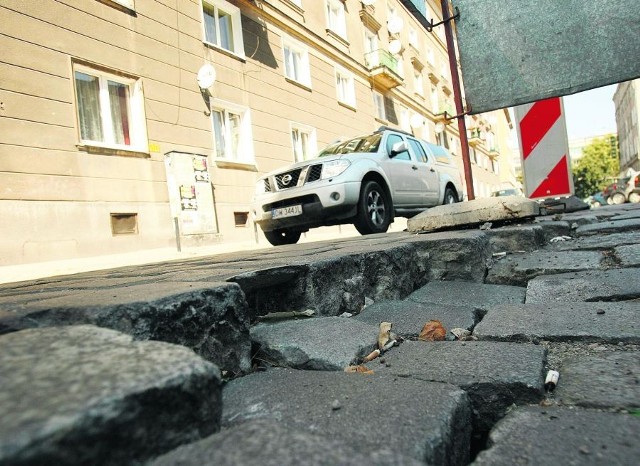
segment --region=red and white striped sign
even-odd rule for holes
[[[543,198],[565,196],[571,195],[574,189],[570,166],[567,132],[562,102],[561,98],[551,98],[533,103],[515,107],[514,111],[517,123],[518,136],[522,154],[522,166],[526,196],[530,198]]]

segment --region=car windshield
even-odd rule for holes
[[[379,147],[382,135],[379,133],[356,138],[345,141],[329,146],[320,152],[319,157],[341,154],[354,153],[372,153],[377,152]]]

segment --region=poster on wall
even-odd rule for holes
[[[217,233],[215,218],[215,208],[210,174],[208,170],[207,157],[203,155],[179,152],[170,152],[165,155],[165,165],[167,176],[167,183],[172,216],[178,219],[181,235],[209,234]]]

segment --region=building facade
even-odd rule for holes
[[[625,176],[630,170],[640,171],[640,126],[638,123],[638,117],[640,110],[640,79],[639,79],[618,84],[613,98],[616,111],[616,124],[618,132],[620,159],[620,172],[621,176]]]
[[[443,27],[426,32],[399,0],[137,0],[0,0],[2,61],[0,65],[0,265],[83,257],[165,247],[201,245],[252,240],[257,235],[250,215],[256,177],[294,161],[312,157],[317,150],[339,138],[354,136],[387,124],[451,149],[462,172],[460,144],[455,121],[444,118],[455,113]],[[476,196],[486,196],[509,179],[508,112],[498,111],[468,118]],[[440,2],[415,0],[431,19],[441,20]]]

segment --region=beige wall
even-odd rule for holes
[[[103,254],[172,246],[175,242],[163,155],[171,150],[208,155],[220,235],[198,237],[199,244],[221,240],[227,242],[252,240],[254,226],[235,227],[233,212],[249,212],[256,177],[293,161],[290,132],[292,122],[316,128],[318,149],[340,137],[356,135],[379,127],[372,100],[372,81],[364,64],[364,26],[360,16],[361,2],[347,2],[347,42],[327,33],[324,0],[304,0],[302,11],[286,0],[229,1],[241,9],[245,59],[203,44],[201,0],[135,0],[135,15],[116,7],[110,0],[0,0],[2,62],[0,66],[0,191],[0,265]],[[149,151],[140,158],[79,149],[72,65],[74,61],[98,65],[142,79]],[[437,82],[441,102],[445,96],[443,87],[451,88],[442,33],[426,33],[397,0],[378,1],[370,12],[382,26],[378,32],[380,48],[388,48],[387,3],[393,3],[406,24],[399,36],[404,46],[404,84],[384,93],[397,103],[425,116],[426,126],[414,132],[434,142],[433,115],[443,110],[431,108],[430,78]],[[249,108],[255,165],[216,164],[213,154],[212,121],[195,79],[201,65],[211,63],[218,73],[211,97]],[[285,34],[309,46],[312,85],[308,89],[284,79],[282,38]],[[334,71],[337,64],[353,73],[356,85],[355,109],[337,103]],[[138,235],[112,236],[109,215],[115,212],[138,213]],[[415,96],[412,57],[416,56],[423,65],[424,97]],[[410,26],[419,32],[421,46],[417,49],[407,44]],[[447,132],[452,141],[457,139],[457,125],[450,124]],[[494,185],[492,175],[478,171],[478,177]],[[429,65],[426,52],[432,48],[436,64]],[[437,10],[439,2],[429,2],[431,10]],[[396,127],[398,122],[391,119],[386,122]]]

